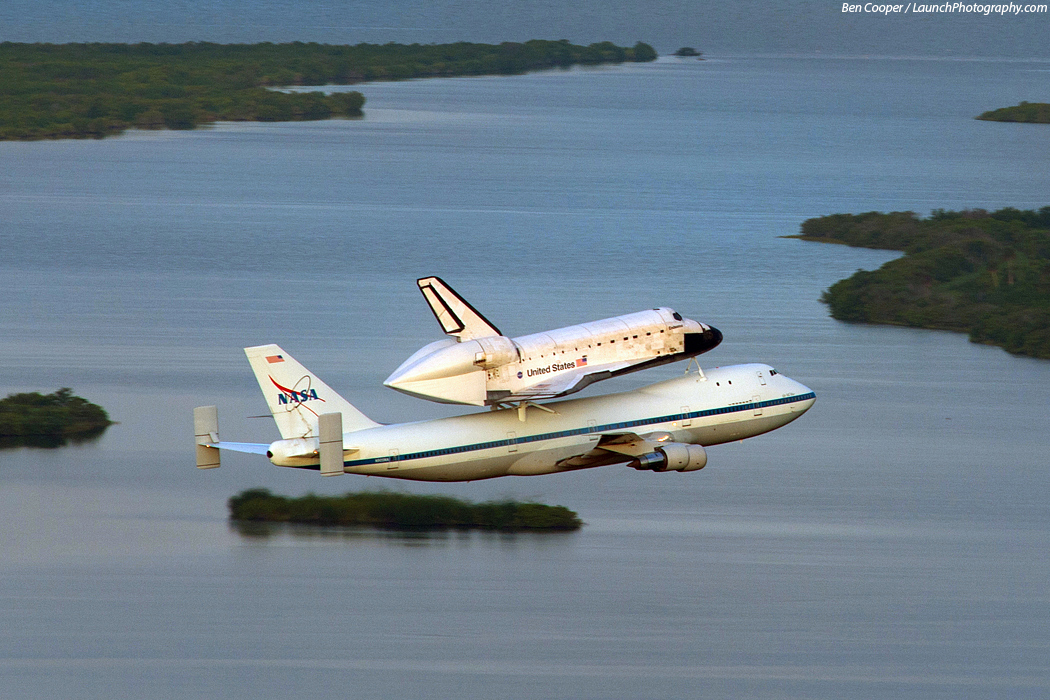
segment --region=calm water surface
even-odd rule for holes
[[[1050,363],[1018,358],[947,333],[840,325],[817,300],[824,287],[860,268],[875,268],[895,254],[786,240],[805,218],[834,212],[1050,205],[1050,131],[1033,126],[976,122],[972,115],[1045,91],[1048,64],[994,61],[732,59],[484,78],[368,85],[365,119],[301,124],[228,124],[193,132],[134,133],[102,141],[0,144],[0,392],[74,387],[121,421],[96,443],[54,451],[24,449],[0,452],[0,687],[11,698],[411,697],[829,697],[980,698],[1050,696],[1050,527],[1047,464]],[[190,408],[217,402],[224,438],[264,442],[276,438],[240,348],[277,341],[378,421],[412,420],[460,412],[395,394],[379,384],[411,351],[439,335],[413,280],[441,274],[508,334],[520,334],[664,304],[721,328],[727,339],[703,364],[765,361],[815,389],[819,402],[802,420],[774,434],[712,449],[710,467],[696,474],[643,474],[615,467],[563,475],[438,486],[353,478],[327,479],[235,455],[214,473],[192,469]],[[576,508],[588,524],[580,533],[556,537],[464,535],[414,537],[294,531],[246,538],[225,523],[225,498],[254,485],[295,494],[381,487],[475,498],[534,497]],[[597,385],[588,394],[632,388],[683,371],[673,366]]]

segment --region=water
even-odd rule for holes
[[[207,41],[225,43],[311,41],[336,44],[377,43],[442,43],[465,41],[493,43],[563,38],[582,44],[609,40],[628,47],[640,39],[666,55],[685,45],[700,48],[709,56],[733,54],[922,56],[933,57],[1050,57],[1046,37],[1050,24],[1050,13],[990,14],[956,11],[942,14],[842,12],[843,3],[830,0],[793,0],[771,3],[760,0],[738,0],[733,3],[687,0],[578,0],[570,4],[542,0],[519,0],[509,3],[486,0],[457,0],[453,2],[358,0],[349,5],[322,0],[226,0],[205,4],[179,0],[164,2],[132,0],[8,0],[0,6],[0,40],[35,42],[166,42]]]
[[[368,85],[366,119],[305,124],[228,124],[193,132],[138,133],[101,141],[0,144],[0,392],[70,387],[105,406],[119,423],[96,443],[55,451],[27,449],[0,452],[0,677],[7,697],[281,697],[296,693],[324,696],[591,697],[1047,697],[1048,689],[1047,437],[1050,364],[967,343],[961,335],[909,329],[849,326],[830,320],[817,298],[830,283],[895,254],[786,240],[806,217],[851,211],[1048,205],[1050,131],[1033,126],[976,122],[973,114],[1030,97],[1046,85],[1043,63],[739,58],[485,78]],[[377,421],[412,420],[461,412],[393,393],[379,384],[410,352],[439,335],[413,279],[439,273],[506,333],[521,334],[664,304],[722,329],[727,339],[704,364],[764,361],[815,389],[819,402],[804,418],[773,434],[710,450],[710,467],[696,474],[643,474],[619,468],[448,486],[318,477],[236,454],[214,473],[192,469],[190,408],[217,402],[224,438],[263,442],[277,438],[246,364],[240,347],[277,341]],[[287,534],[248,539],[226,525],[224,498],[254,485],[292,494],[381,487],[473,497],[539,498],[578,510],[588,526],[566,536]],[[671,366],[599,384],[589,394],[635,387],[682,371]]]

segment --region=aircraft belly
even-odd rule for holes
[[[787,413],[748,417],[730,422],[724,422],[675,432],[676,440],[680,432],[685,433],[689,436],[687,441],[707,446],[722,444],[756,436],[769,432],[789,423],[799,417],[801,413]]]
[[[490,449],[485,455],[467,453],[461,457],[451,456],[404,459],[392,458],[388,461],[347,467],[345,472],[354,474],[423,481],[472,481],[511,475],[525,476],[547,474],[571,470],[558,467],[556,462],[588,451],[597,440],[597,436],[576,436],[550,441],[517,444],[512,453],[507,446]]]
[[[573,447],[557,450],[546,450],[525,454],[508,454],[472,459],[455,463],[411,465],[404,463],[392,468],[382,468],[374,466],[367,470],[363,468],[355,468],[352,473],[407,480],[453,482],[475,481],[512,475],[525,476],[549,474],[564,470],[558,468],[555,463],[560,459],[578,454],[582,448]]]

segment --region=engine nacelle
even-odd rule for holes
[[[275,466],[300,466],[317,462],[320,444],[318,438],[294,438],[275,441],[270,444],[267,455]]]
[[[628,465],[636,469],[657,471],[661,472],[672,471],[682,472],[700,470],[707,464],[707,453],[703,446],[690,444],[676,443],[668,443],[662,445],[654,452],[642,455]]]

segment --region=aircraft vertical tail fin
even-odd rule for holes
[[[417,279],[417,284],[431,309],[445,333],[462,341],[472,340],[477,338],[502,335],[500,331],[442,280],[437,276]]]
[[[272,344],[245,348],[246,355],[283,439],[319,436],[318,415],[326,413],[341,413],[343,430],[350,432],[380,425],[367,417],[277,345]]]

